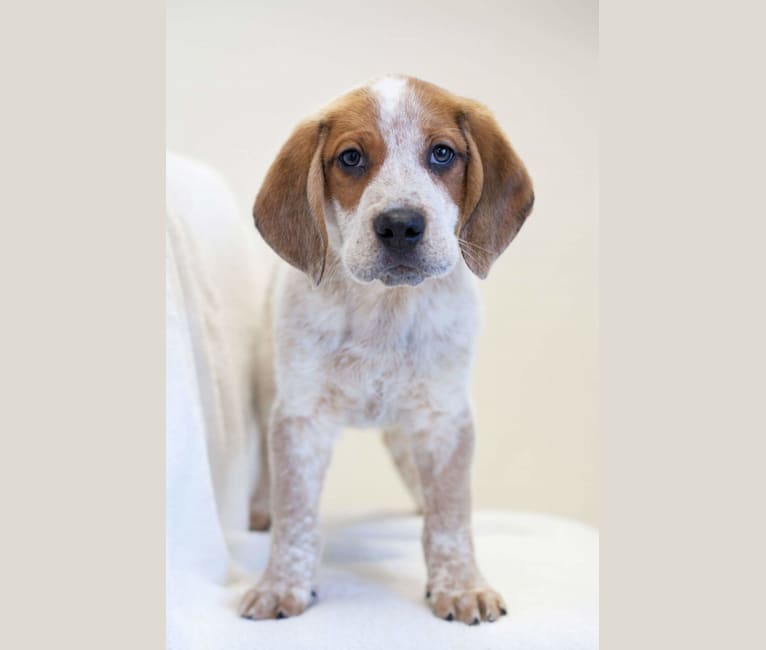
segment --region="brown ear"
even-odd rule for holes
[[[525,168],[489,111],[482,105],[472,102],[465,107],[460,121],[468,146],[468,163],[466,175],[463,211],[458,227],[461,250],[467,265],[479,278],[485,278],[494,262],[514,238],[532,209],[534,198],[532,183]]]
[[[322,161],[322,150],[326,131],[319,121],[311,120],[299,125],[282,148],[269,170],[256,198],[253,211],[256,228],[275,252],[292,265],[306,273],[318,284],[323,276],[328,239],[324,216],[324,177]]]

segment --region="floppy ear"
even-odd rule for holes
[[[292,265],[308,274],[318,285],[323,275],[328,240],[324,215],[324,177],[322,161],[322,152],[325,136],[325,127],[317,120],[310,120],[299,125],[282,148],[269,170],[255,201],[253,212],[256,228],[275,252]]]
[[[461,115],[459,120],[468,145],[468,162],[466,174],[463,210],[458,226],[461,250],[468,267],[480,278],[485,278],[497,257],[504,251],[521,227],[533,206],[534,194],[531,180],[523,164],[514,151],[499,126],[486,107],[470,101]]]

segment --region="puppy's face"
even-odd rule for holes
[[[337,249],[344,266],[353,278],[361,282],[380,280],[386,285],[417,284],[427,277],[444,275],[453,269],[459,259],[460,251],[456,232],[465,173],[467,152],[464,138],[449,111],[435,111],[406,79],[386,78],[343,100],[333,109],[334,119],[328,119],[324,163],[326,172],[330,245]]]
[[[427,278],[447,275],[462,258],[477,275],[485,277],[492,263],[513,238],[531,209],[534,194],[526,171],[485,107],[418,80],[400,77],[388,77],[339,98],[317,118],[300,124],[273,164],[254,205],[255,224],[276,252],[320,282],[329,248],[352,279],[364,283],[380,280],[386,286],[417,285]]]

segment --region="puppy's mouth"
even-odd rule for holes
[[[398,263],[385,267],[378,277],[382,283],[388,286],[397,286],[401,285],[416,286],[422,282],[428,275],[421,269],[414,266]]]
[[[438,278],[447,275],[455,266],[457,260],[445,257],[435,262],[416,255],[403,255],[399,256],[388,256],[378,260],[375,265],[356,267],[352,265],[345,265],[350,276],[354,281],[364,284],[379,281],[387,287],[406,286],[415,287],[430,278]]]

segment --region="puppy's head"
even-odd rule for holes
[[[411,78],[386,77],[367,87],[354,90],[327,107],[320,115],[299,125],[280,152],[268,172],[254,205],[255,226],[279,255],[320,283],[329,249],[335,254],[350,277],[362,284],[378,280],[389,286],[418,284],[427,278],[447,275],[462,258],[475,275],[485,278],[492,264],[512,240],[533,207],[533,189],[527,172],[488,110],[480,104],[456,96],[436,86]]]

